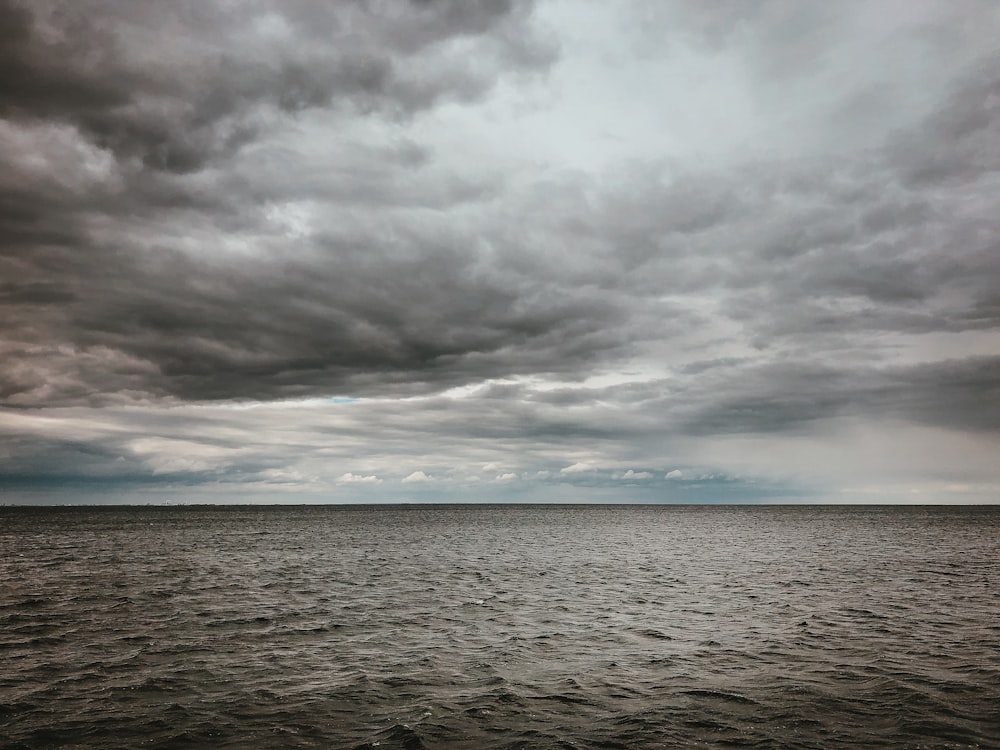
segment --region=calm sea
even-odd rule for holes
[[[226,507],[0,508],[0,746],[7,748],[645,748],[659,747],[922,748],[1000,747],[1000,507],[466,506],[391,507]]]

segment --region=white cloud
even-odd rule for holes
[[[336,479],[336,484],[381,484],[382,480],[377,475],[358,475],[348,472],[343,474]]]
[[[626,480],[633,479],[649,479],[653,476],[651,473],[643,471],[637,472],[629,468],[621,478]]]
[[[594,465],[589,462],[578,462],[560,469],[560,474],[565,475],[590,471],[594,469]]]
[[[497,475],[495,479],[496,482],[508,482],[513,481],[518,479],[518,474],[510,472]]]
[[[679,470],[675,469],[667,473],[665,476],[666,479],[679,479],[683,478],[683,473]]]
[[[433,481],[433,477],[424,473],[423,471],[419,470],[413,472],[401,480],[404,483],[417,483]]]

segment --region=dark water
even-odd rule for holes
[[[927,747],[1000,747],[1000,508],[965,508],[440,506],[407,508],[224,508],[0,509],[0,746],[7,748],[356,748]]]

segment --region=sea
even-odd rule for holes
[[[958,748],[1000,748],[1000,506],[985,507],[466,505],[346,506],[0,507],[0,745],[4,750],[46,748]]]

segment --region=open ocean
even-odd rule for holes
[[[1000,507],[504,506],[411,506],[0,508],[0,748],[635,748],[678,747],[837,748],[998,748],[1000,739]]]

